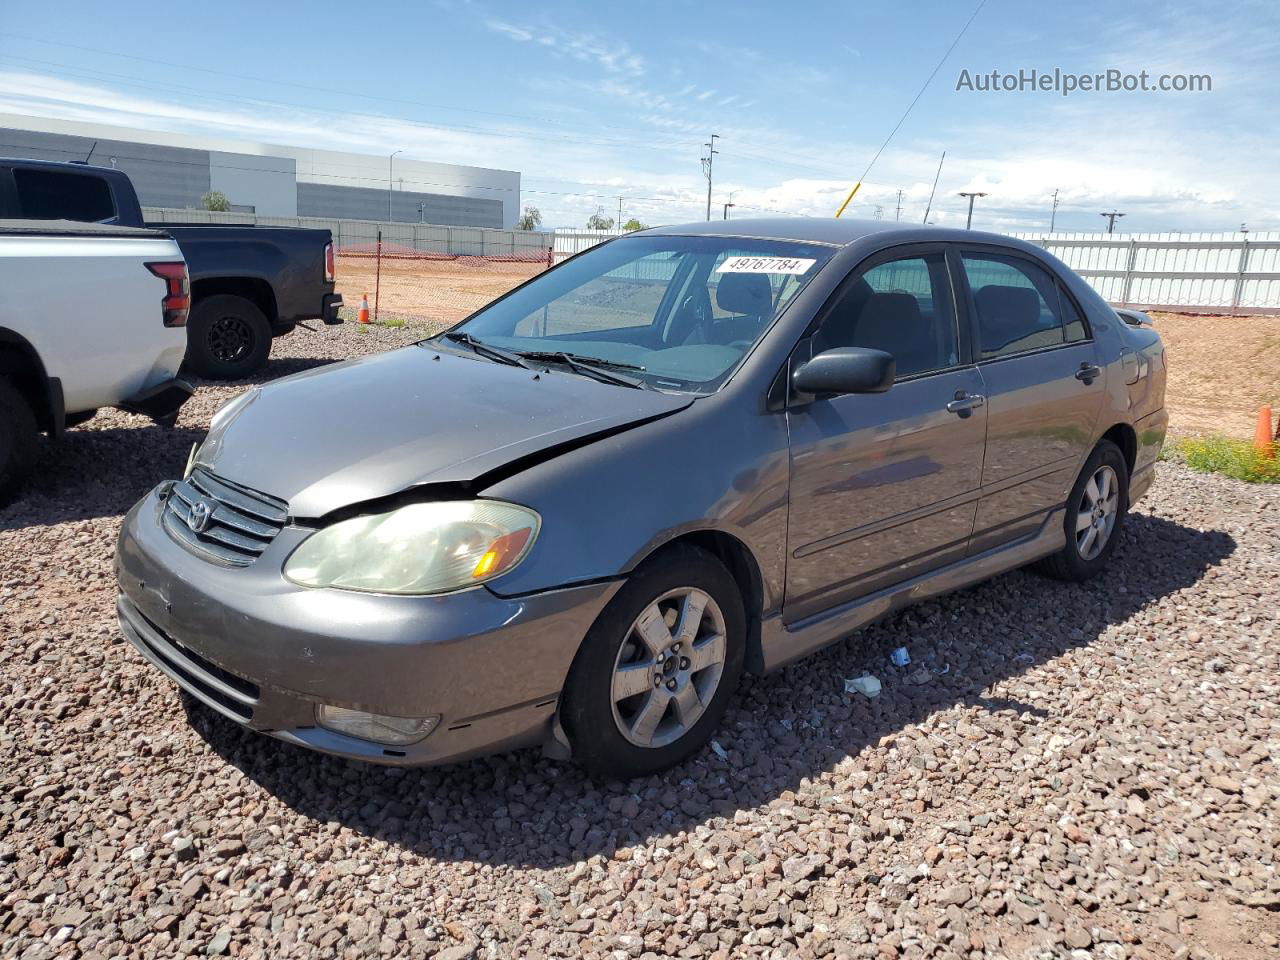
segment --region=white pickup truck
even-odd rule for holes
[[[185,324],[190,304],[190,286],[185,263],[177,243],[160,231],[106,225],[51,221],[0,220],[0,504],[13,494],[35,462],[39,431],[56,438],[67,428],[91,418],[99,407],[118,406],[171,426],[192,388],[176,376],[186,348]]]

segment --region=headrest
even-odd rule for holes
[[[1007,344],[1039,328],[1040,322],[1040,296],[1034,288],[1018,286],[987,285],[979,288],[975,295],[975,303],[979,317],[983,352],[998,351]]]
[[[773,311],[772,287],[767,275],[760,273],[727,273],[720,276],[716,289],[716,302],[721,309],[732,314],[742,314],[756,316],[771,316]]]
[[[924,332],[925,323],[917,299],[910,293],[872,293],[862,311],[856,327],[857,343],[865,345],[884,343],[900,343],[912,336]]]

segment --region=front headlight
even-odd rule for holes
[[[526,556],[537,535],[541,518],[530,509],[499,501],[476,500],[417,503],[387,513],[353,518],[324,528],[302,542],[285,563],[284,576],[306,587],[331,587],[359,591],[416,595],[444,593],[486,582],[512,569]]]

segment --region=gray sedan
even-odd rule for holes
[[[120,627],[141,653],[199,700],[245,726],[317,750],[387,764],[432,764],[532,744],[607,776],[647,775],[683,760],[709,740],[743,671],[770,672],[901,606],[1029,563],[1057,578],[1084,579],[1105,568],[1130,504],[1149,488],[1166,429],[1164,349],[1151,326],[1129,326],[1071,270],[1035,246],[992,234],[852,221],[770,219],[652,229],[602,244],[530,280],[445,333],[407,348],[300,374],[245,393],[221,408],[183,479],[163,482],[129,512],[117,546]]]

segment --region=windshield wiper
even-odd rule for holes
[[[467,345],[477,354],[500,363],[522,367],[527,369],[531,366],[518,354],[506,351],[486,343],[463,331],[450,331],[442,334],[442,337],[451,341]]]
[[[651,389],[650,385],[641,379],[615,373],[609,368],[627,370],[644,371],[645,367],[623,362],[559,351],[521,351],[520,356],[528,360],[560,362],[570,367],[574,371],[603,382],[640,389]]]

